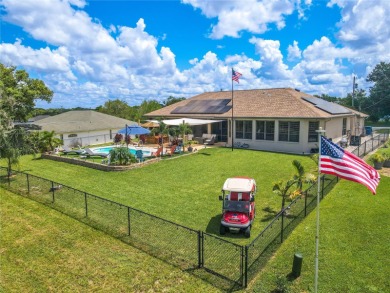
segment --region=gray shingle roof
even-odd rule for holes
[[[335,116],[318,108],[314,105],[302,99],[302,97],[314,97],[310,95],[291,88],[278,88],[276,89],[235,90],[233,94],[234,108],[234,117],[249,118],[259,117],[270,118],[329,118]],[[144,116],[153,117],[180,117],[205,118],[230,118],[232,115],[231,110],[221,114],[170,114],[173,110],[180,106],[185,106],[188,102],[193,100],[224,99],[231,99],[232,95],[232,91],[221,91],[217,92],[207,92],[179,102],[149,113]],[[349,116],[357,111],[351,112],[350,113],[336,116]],[[366,116],[366,115],[360,112],[361,116]]]
[[[124,128],[126,124],[130,125],[137,124],[135,122],[105,114],[90,110],[82,110],[78,111],[71,111],[63,113],[43,119],[36,121],[35,124],[40,125],[43,130],[54,131],[59,134],[64,133],[76,132],[95,131],[102,130],[117,129]]]

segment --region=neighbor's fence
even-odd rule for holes
[[[368,140],[358,146],[352,153],[360,157],[362,157],[378,148],[379,147],[385,142],[389,139],[389,132],[385,133],[383,133],[375,135],[376,136],[373,135],[370,140]]]
[[[300,222],[308,214],[316,207],[316,199],[318,187],[317,182],[304,191],[304,196],[295,199],[273,219],[265,229],[249,244],[245,246],[236,244],[211,234],[189,228],[138,210],[131,207],[84,192],[60,183],[22,172],[12,171],[12,176],[7,176],[7,169],[0,166],[0,186],[22,195],[26,196],[62,212],[78,220],[101,230],[150,254],[186,270],[202,269],[206,274],[216,276],[231,284],[246,287],[276,249]],[[337,177],[326,175],[321,177],[320,184],[320,200],[326,195],[338,181]],[[388,134],[373,138],[373,142],[364,142],[365,146],[359,146],[357,152],[359,156],[372,150],[388,139]]]

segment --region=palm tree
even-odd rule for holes
[[[302,195],[302,189],[303,183],[313,183],[316,179],[314,175],[306,173],[304,168],[302,164],[297,160],[293,160],[292,164],[296,170],[296,174],[294,174],[292,178],[285,182],[281,180],[281,181],[274,183],[273,190],[274,193],[282,197],[282,209],[283,211],[286,199],[293,199],[298,196]],[[297,189],[291,189],[295,184]]]
[[[273,189],[272,189],[274,193],[282,197],[282,205],[281,210],[283,210],[285,205],[285,201],[289,198],[292,199],[296,196],[297,192],[296,190],[289,190],[298,182],[294,179],[290,179],[286,182],[285,183],[282,179],[278,182],[274,183]]]
[[[192,132],[192,130],[189,124],[187,123],[183,123],[179,125],[179,134],[180,132],[184,140],[185,135],[187,134],[191,134]]]
[[[28,153],[31,149],[27,141],[27,137],[24,129],[15,128],[8,132],[0,131],[0,159],[7,159],[8,178],[12,175],[12,165],[16,165],[19,163],[19,159],[21,155]]]
[[[62,140],[59,140],[61,139],[55,137],[55,133],[54,131],[48,132],[50,131],[43,131],[40,136],[40,140],[43,152],[44,151],[53,151],[55,147],[56,147],[62,144]]]
[[[292,163],[296,170],[296,174],[293,177],[294,181],[295,180],[299,191],[302,192],[302,189],[303,183],[314,183],[316,179],[315,175],[314,175],[310,173],[306,173],[304,168],[302,164],[297,160],[294,160]]]

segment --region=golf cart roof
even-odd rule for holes
[[[244,192],[250,192],[254,190],[256,184],[254,179],[246,177],[236,177],[232,178],[228,178],[225,182],[223,186],[223,190],[227,191]]]

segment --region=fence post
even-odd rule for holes
[[[8,184],[9,189],[10,187],[10,178],[12,174],[11,175],[12,170],[9,168],[7,168],[7,172]]]
[[[85,216],[88,217],[88,207],[87,194],[88,193],[84,192],[85,207]]]
[[[305,199],[304,212],[305,218],[307,215],[307,196],[308,194],[307,189],[304,193]]]
[[[30,194],[30,188],[29,179],[29,175],[30,174],[26,173],[27,187],[27,193]]]
[[[200,268],[204,266],[204,236],[202,231],[200,229],[198,232],[198,268]]]
[[[282,219],[281,222],[281,243],[283,243],[283,239],[284,237],[283,233],[284,229],[284,209],[282,209],[281,214]]]
[[[128,236],[130,236],[131,228],[131,227],[130,224],[131,226],[130,219],[130,207],[128,207]]]
[[[54,183],[52,180],[51,183],[52,189],[51,187],[52,195],[52,203],[56,202],[55,201],[55,192]]]
[[[367,142],[365,142],[364,145],[364,156],[366,154],[366,150]]]
[[[245,257],[244,265],[245,263],[244,268],[244,287],[247,288],[248,284],[248,247],[246,244],[245,249],[244,259]]]

